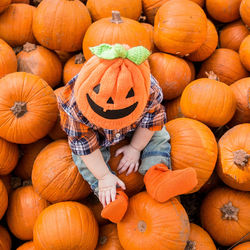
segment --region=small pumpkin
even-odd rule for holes
[[[247,236],[250,230],[250,216],[249,212],[250,206],[250,196],[249,192],[243,192],[232,189],[225,187],[221,187],[213,190],[206,196],[202,203],[200,213],[201,220],[202,226],[211,236],[216,242],[223,246],[229,246],[239,241],[243,236],[245,241],[250,239],[250,235]]]
[[[242,243],[231,249],[234,250],[248,250],[250,247],[250,241],[244,243]]]
[[[13,191],[10,196],[8,208],[6,215],[6,220],[9,228],[12,233],[18,238],[22,240],[32,240],[33,236],[33,228],[36,220],[39,214],[49,205],[47,201],[43,199],[36,193],[31,185],[27,186],[21,187]]]
[[[13,1],[9,0],[2,0],[0,4],[0,13],[1,13],[6,10],[11,3]]]
[[[0,210],[0,220],[2,219],[3,215],[4,215],[8,205],[8,194],[5,186],[2,180],[0,178],[0,205],[1,203]]]
[[[167,102],[165,106],[166,110],[167,117],[167,121],[168,121],[178,118],[184,117],[184,116],[181,111],[180,102],[181,97],[180,96],[177,98]]]
[[[250,35],[248,35],[242,42],[240,46],[239,52],[240,58],[241,61],[245,68],[249,71],[250,71]]]
[[[35,224],[33,234],[34,235],[33,240],[36,249],[46,250],[61,249],[95,249],[98,239],[98,226],[96,221],[91,211],[85,206],[77,202],[66,201],[68,202],[60,202],[52,205],[46,208],[38,217]]]
[[[250,2],[247,0],[242,0],[240,6],[240,14],[242,21],[248,26],[246,27],[250,27]]]
[[[0,224],[0,249],[5,250],[11,250],[11,247],[12,243],[10,235],[6,229],[2,226]]]
[[[33,242],[34,241],[31,241],[27,242],[18,247],[16,250],[35,250],[35,246]]]
[[[62,71],[62,65],[57,55],[53,52],[41,46],[29,43],[23,44],[23,50],[17,54],[18,72],[25,72],[33,74],[38,76],[45,80],[52,88],[59,84],[61,79]]]
[[[32,143],[45,136],[53,126],[58,114],[56,98],[51,87],[42,79],[40,77],[24,72],[17,72],[15,73],[11,73],[0,79],[0,90],[1,94],[0,107],[0,136],[5,139],[11,142],[23,144]]]
[[[245,25],[241,20],[238,20],[223,27],[221,31],[220,32],[219,39],[220,37],[220,47],[222,48],[226,48],[234,50],[237,52],[239,50],[241,42],[243,41],[245,37],[249,35],[250,33],[246,26]]]

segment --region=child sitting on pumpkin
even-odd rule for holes
[[[85,63],[81,70],[65,87],[58,97],[62,128],[68,135],[69,144],[72,150],[73,159],[80,173],[89,184],[103,205],[102,216],[116,223],[120,221],[126,212],[128,204],[128,198],[122,190],[126,189],[125,185],[116,175],[112,173],[107,163],[110,157],[108,147],[117,143],[127,137],[131,138],[130,144],[122,147],[116,151],[116,155],[124,154],[118,166],[119,174],[127,170],[127,175],[134,171],[138,171],[144,175],[144,181],[147,192],[154,199],[159,202],[164,202],[173,197],[191,191],[197,184],[196,171],[192,167],[181,170],[171,171],[169,135],[165,128],[166,118],[164,107],[160,104],[163,97],[161,89],[151,74],[147,58],[151,52],[141,46],[132,48],[127,50],[127,46],[103,44],[89,49],[95,55]],[[141,162],[139,167],[140,157]]]

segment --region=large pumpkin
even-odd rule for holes
[[[189,84],[184,90],[181,97],[180,105],[183,115],[187,117],[198,120],[212,127],[217,127],[225,125],[226,123],[230,121],[234,114],[236,109],[236,99],[232,91],[229,86],[224,83],[218,81],[214,79],[212,79],[213,75],[209,75],[210,79],[206,78],[202,78],[194,81]]]
[[[163,98],[167,100],[173,99],[179,96],[187,85],[191,82],[191,71],[187,63],[184,59],[171,55],[164,53],[157,52],[150,55],[149,60],[150,67],[152,75],[158,80],[159,84],[162,89],[163,93]]]
[[[26,43],[26,42],[35,43],[35,39],[32,32],[32,26],[33,16],[35,11],[35,7],[27,4],[11,4],[4,13],[0,15],[0,37],[10,45],[13,47],[14,46],[20,46]]]
[[[90,26],[85,35],[82,46],[83,48],[83,53],[86,60],[87,60],[93,55],[89,49],[89,47],[96,46],[103,43],[114,44],[118,43],[122,44],[126,44],[132,47],[139,46],[141,45],[145,47],[150,50],[151,46],[151,39],[149,34],[142,25],[138,22],[134,20],[127,18],[121,18],[119,11],[112,11],[112,18],[104,18],[95,22]]]
[[[35,246],[33,242],[34,241],[31,241],[27,242],[18,247],[16,250],[35,250]]]
[[[33,236],[33,228],[36,220],[39,214],[49,205],[47,201],[41,198],[34,190],[32,186],[25,186],[17,189],[12,192],[10,196],[8,208],[6,215],[6,219],[10,230],[16,237],[22,240],[32,240]]]
[[[155,17],[154,32],[154,42],[158,49],[164,52],[181,55],[183,56],[195,51],[203,44],[206,39],[207,29],[207,19],[205,14],[201,7],[191,1],[187,0],[177,0],[173,1],[168,1],[163,5],[159,9]]]
[[[8,194],[5,186],[2,180],[0,178],[0,205],[1,203],[0,210],[0,220],[1,220],[7,208],[8,204]]]
[[[148,250],[152,249],[163,250],[167,249],[169,250],[184,249],[189,236],[189,221],[186,212],[180,203],[174,198],[164,203],[160,203],[151,198],[146,192],[142,192],[130,198],[128,209],[122,221],[118,223],[118,234],[122,247],[127,250]]]
[[[250,27],[250,4],[249,0],[242,0],[240,6],[240,15],[244,23],[249,27]]]
[[[250,232],[250,192],[244,192],[238,191],[225,187],[221,187],[213,190],[206,196],[202,203],[200,213],[202,226],[212,237],[216,242],[223,246],[229,246],[239,241],[243,236],[245,241],[246,240],[250,239],[249,230]]]
[[[32,173],[32,181],[35,191],[43,198],[51,202],[56,202],[68,200],[75,200],[79,199],[84,198],[90,194],[90,188],[87,182],[82,177],[73,161],[71,151],[68,144],[67,140],[58,140],[51,143],[44,148],[38,155],[34,163]]]
[[[11,246],[12,244],[10,235],[6,229],[2,226],[0,224],[0,249],[5,250],[11,250]]]
[[[34,44],[27,43],[23,46],[23,50],[17,55],[18,69],[19,72],[25,72],[33,74],[38,76],[45,80],[52,88],[59,84],[61,79],[62,71],[62,65],[57,55],[53,52],[41,46],[38,46]]]
[[[35,224],[33,234],[34,235],[33,240],[36,249],[45,250],[51,250],[58,249],[62,250],[77,249],[86,249],[93,250],[97,244],[98,236],[98,227],[95,219],[91,211],[85,206],[77,202],[69,202],[60,202],[56,204],[50,206],[45,209],[38,217]]]
[[[173,169],[183,169],[189,167],[193,167],[196,171],[198,180],[198,184],[193,191],[194,192],[199,190],[204,183],[208,180],[212,173],[216,163],[217,157],[217,144],[214,136],[210,129],[205,125],[198,121],[187,118],[177,118],[167,123],[166,126],[167,131],[170,133],[171,143],[171,162]]]
[[[25,72],[18,72],[16,73],[11,73],[0,79],[0,90],[1,94],[0,105],[0,136],[9,141],[17,143],[26,144],[34,142],[46,135],[52,127],[57,117],[57,101],[52,89],[46,82],[39,77]]]
[[[239,52],[240,58],[241,61],[245,68],[249,71],[250,71],[250,35],[248,35],[242,42],[240,46]]]
[[[200,71],[198,75],[198,78],[202,78],[207,77],[206,72],[208,72],[212,71],[218,76],[219,80],[220,81],[229,85],[238,80],[245,77],[249,76],[249,74],[243,66],[240,60],[239,54],[235,51],[230,49],[220,48],[221,49],[216,49],[214,53],[204,62],[202,64]]]
[[[54,50],[60,50],[70,52],[80,50],[83,38],[85,33],[87,29],[91,23],[90,15],[85,5],[78,0],[71,1],[67,0],[43,0],[39,5],[34,15],[33,28],[34,35],[39,43],[45,47]]]
[[[246,250],[250,249],[250,241],[248,242],[242,243],[231,249],[234,250]]]

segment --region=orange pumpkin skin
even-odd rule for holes
[[[4,227],[0,225],[0,249],[5,250],[11,250],[11,244],[12,246],[11,238],[8,232]]]
[[[223,28],[220,32],[220,37],[219,35],[220,41],[220,47],[222,48],[226,48],[234,50],[237,52],[239,50],[241,42],[243,41],[245,37],[249,35],[250,33],[246,26],[245,26],[241,20],[238,20],[223,27]]]
[[[151,46],[151,40],[150,36],[143,26],[138,22],[134,20],[127,18],[121,18],[119,12],[112,13],[112,18],[104,18],[93,23],[88,29],[83,40],[82,49],[83,47],[83,53],[86,60],[93,56],[89,48],[90,47],[96,46],[103,43],[112,44],[120,43],[121,44],[126,44],[131,47],[140,46],[140,45],[150,50]]]
[[[54,50],[60,50],[68,52],[72,52],[81,49],[81,44],[85,33],[87,29],[91,23],[91,18],[89,13],[85,5],[78,0],[77,1],[59,0],[43,0],[39,5],[34,15],[33,28],[34,35],[39,43],[45,47]]]
[[[0,39],[0,78],[10,73],[18,71],[17,70],[17,61],[16,56],[13,50],[12,49],[4,40]]]
[[[219,148],[219,152],[217,168],[217,173],[224,183],[233,188],[243,191],[250,191],[250,155],[250,136],[249,138],[250,130],[250,123],[246,123],[235,126],[226,132],[220,139],[218,143]]]
[[[118,237],[117,226],[116,224],[108,224],[101,227],[100,226],[99,239],[98,244],[96,250],[123,250]]]
[[[241,1],[240,10],[240,14],[241,18],[245,24],[249,27],[250,27],[250,4],[248,0],[243,0]]]
[[[180,105],[180,101],[181,97],[179,97],[177,98],[167,102],[165,106],[166,110],[167,117],[167,121],[168,121],[178,118],[184,117],[184,116],[181,111]]]
[[[128,209],[122,221],[117,224],[118,230],[118,234],[122,247],[127,250],[139,250],[143,249],[147,250],[152,249],[157,249],[161,250],[166,249],[171,250],[184,249],[189,236],[190,227],[187,215],[181,204],[174,198],[164,203],[160,203],[151,198],[146,192],[142,192],[130,198]]]
[[[239,52],[240,58],[241,61],[245,68],[249,71],[250,71],[250,35],[248,35],[242,42],[240,46]]]
[[[141,14],[142,10],[142,4],[141,0],[128,1],[126,0],[115,0],[117,1],[109,0],[102,1],[96,0],[88,0],[86,5],[90,13],[93,20],[94,21],[96,21],[102,18],[111,17],[111,13],[113,9],[120,12],[122,17],[130,18],[131,19],[138,20]]]
[[[41,46],[37,46],[34,44],[27,43],[23,46],[23,50],[17,55],[18,71],[30,73],[38,76],[45,80],[52,88],[59,84],[61,79],[62,71],[62,65],[57,55],[53,52]]]
[[[35,246],[33,242],[34,241],[31,241],[27,242],[18,247],[16,250],[35,250]]]
[[[229,49],[222,48],[220,49],[216,49],[212,56],[208,58],[205,62],[203,62],[200,70],[198,76],[198,78],[205,78],[207,77],[205,72],[209,72],[212,71],[218,76],[219,80],[220,81],[229,85],[240,79],[244,78],[249,76],[249,74],[243,66],[240,60],[239,54],[238,53],[234,51]]]
[[[75,75],[79,73],[85,61],[85,59],[82,53],[80,53],[70,58],[66,63],[63,70],[63,83],[66,85]]]
[[[237,81],[229,86],[232,90],[235,96],[237,104],[236,111],[231,121],[230,122],[231,125],[236,125],[242,123],[250,122],[250,77],[248,77]]]
[[[38,155],[34,163],[32,173],[32,181],[35,191],[43,198],[53,203],[61,201],[70,200],[76,200],[84,198],[88,196],[91,191],[88,184],[82,177],[74,163],[72,158],[71,151],[68,144],[67,140],[58,140],[51,143],[44,148]],[[53,172],[50,170],[53,169]]]
[[[234,250],[248,250],[250,247],[250,242],[244,242],[246,243],[242,243],[231,249]]]
[[[250,216],[249,212],[250,206],[250,194],[246,192],[237,191],[226,187],[221,187],[213,190],[206,196],[202,203],[200,213],[201,220],[202,226],[211,236],[216,242],[223,246],[230,246],[238,241],[249,232],[250,228]],[[250,239],[249,235],[243,239],[246,240]]]
[[[32,26],[33,16],[36,8],[33,6],[26,4],[11,4],[4,12],[0,17],[0,37],[10,45],[13,47],[18,46],[20,46],[27,42],[34,43],[36,42],[32,32]]]
[[[173,1],[168,1],[163,5],[159,9],[155,17],[154,32],[154,42],[158,49],[164,52],[181,55],[183,56],[195,51],[203,44],[206,39],[207,29],[207,19],[205,14],[201,7],[191,1],[187,0],[177,0]]]
[[[203,61],[212,55],[216,48],[218,43],[218,36],[217,31],[213,23],[209,20],[207,22],[207,34],[206,39],[199,49],[195,51],[190,54],[187,58],[192,61]]]
[[[38,217],[35,224],[33,234],[34,235],[33,240],[36,249],[46,250],[61,249],[94,249],[97,244],[98,236],[98,226],[96,221],[91,211],[85,206],[77,202],[72,202],[69,201],[65,202],[60,202],[56,204],[50,206],[45,209]]]
[[[192,223],[190,223],[190,235],[187,243],[186,250],[193,250],[197,249],[202,250],[216,250],[216,247],[212,239],[209,235],[204,229],[197,225]]]
[[[117,168],[121,159],[123,155],[124,154],[121,154],[115,157],[115,152],[121,147],[129,144],[129,141],[125,139],[118,143],[110,147],[110,155],[111,153],[110,159],[108,163],[112,170],[113,171],[115,172],[119,179],[120,179],[125,183],[126,189],[125,191],[128,196],[131,196],[139,192],[143,187],[144,186],[143,177],[137,170],[137,172],[133,172],[127,176],[126,177],[126,172],[125,172],[121,174],[118,173]]]
[[[163,98],[166,100],[171,100],[179,96],[187,85],[191,82],[191,71],[189,66],[184,59],[171,55],[163,53],[154,53],[148,58],[152,75],[155,77],[163,91]],[[178,67],[178,71],[176,70]]]
[[[29,144],[24,144],[19,147],[21,147],[22,157],[19,161],[17,166],[14,171],[14,173],[15,175],[20,177],[23,180],[27,180],[31,179],[32,170],[34,162],[37,156],[41,150],[51,142],[51,141],[49,138],[45,137],[33,143]]]
[[[191,166],[196,170],[198,181],[198,185],[191,192],[196,192],[204,185],[211,175],[214,169],[216,163],[218,150],[216,141],[214,136],[210,129],[205,125],[198,121],[187,118],[177,118],[167,123],[166,126],[167,131],[170,133],[171,141],[171,162],[173,169],[183,169]]]
[[[154,35],[154,28],[151,24],[147,23],[141,23],[141,24],[147,31],[149,35],[151,43],[150,51],[154,51],[155,50],[154,43],[154,37],[153,39]]]
[[[25,186],[17,189],[12,192],[10,196],[8,209],[6,214],[6,218],[10,231],[18,238],[22,240],[32,240],[33,236],[33,228],[36,220],[39,214],[49,205],[47,201],[41,198],[34,190],[32,186]]]
[[[0,175],[6,175],[10,173],[15,167],[18,161],[19,156],[19,152],[18,147],[17,145],[9,142],[1,138],[0,139]]]
[[[2,180],[0,178],[0,205],[1,203],[0,210],[0,220],[1,220],[7,208],[8,204],[8,194],[5,186]]]
[[[8,7],[11,3],[11,0],[2,0],[0,4],[0,13],[1,13],[8,8]]]
[[[187,60],[185,60],[189,66],[191,71],[191,81],[195,80],[196,74],[195,66],[194,65],[191,61]]]
[[[183,114],[186,117],[198,120],[204,123],[209,126],[213,127],[217,127],[222,126],[229,122],[233,116],[236,110],[236,99],[232,91],[229,86],[221,82],[211,79],[205,78],[201,78],[190,83],[184,90],[181,97],[180,106]],[[204,110],[208,110],[205,113]],[[206,108],[209,107],[209,110]],[[215,94],[218,93],[218,95]]]
[[[39,77],[25,72],[18,72],[16,73],[11,73],[0,79],[0,91],[2,96],[0,102],[0,136],[5,139],[11,142],[23,144],[26,144],[34,142],[46,135],[52,127],[57,117],[57,106],[56,97],[51,87],[43,80]]]

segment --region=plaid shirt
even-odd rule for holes
[[[136,122],[127,127],[117,130],[110,130],[97,127],[89,122],[84,116],[78,108],[74,94],[74,85],[78,75],[71,79],[58,96],[58,103],[61,119],[61,125],[63,130],[67,133],[69,144],[73,153],[77,155],[87,155],[94,151],[102,146],[107,147],[117,143],[125,138],[128,133],[135,131],[137,127],[147,128],[154,131],[161,130],[166,122],[166,116],[165,109],[161,104],[163,97],[162,91],[154,77],[151,74],[151,82],[149,99],[142,115]]]

